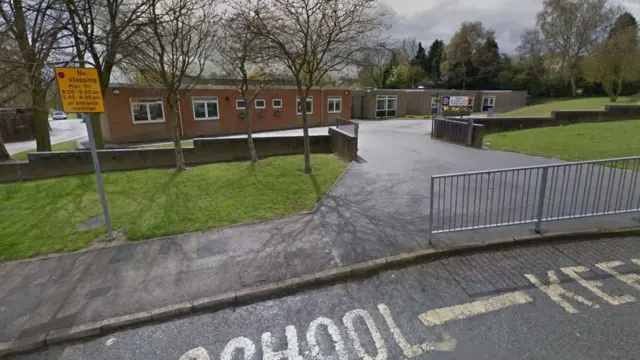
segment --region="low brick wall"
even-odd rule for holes
[[[541,127],[548,127],[566,125],[581,123],[588,123],[614,121],[634,119],[640,119],[640,105],[607,105],[604,110],[596,111],[582,110],[570,110],[554,111],[550,117],[506,117],[478,118],[474,119],[475,123],[484,125],[486,133],[492,133],[532,128]]]
[[[333,152],[347,161],[353,161],[357,159],[358,147],[358,137],[347,132],[343,131],[339,129],[329,128],[329,134],[332,140],[332,144]]]
[[[93,169],[91,154],[88,150],[77,151],[32,153],[28,155],[28,161],[0,162],[0,183],[57,177],[62,176],[92,173]],[[174,149],[114,149],[98,151],[101,167],[104,172],[156,168],[170,168],[175,166]],[[222,139],[195,139],[193,148],[184,149],[185,160],[188,165],[247,160],[250,158],[246,138]],[[310,136],[311,153],[335,153],[349,161],[355,160],[357,152],[357,137],[331,128],[328,135]],[[276,156],[304,154],[304,140],[302,136],[287,136],[285,137],[267,137],[253,138],[258,156],[262,158]]]

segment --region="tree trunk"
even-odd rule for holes
[[[90,116],[90,120],[92,123],[92,128],[96,146],[97,149],[104,149],[104,140],[102,130],[101,128],[100,113],[92,113]]]
[[[0,132],[0,161],[3,161],[10,160],[10,156],[4,144],[3,137],[2,139],[2,135]]]
[[[247,116],[246,121],[247,119],[247,134],[249,150],[250,151],[251,163],[254,164],[258,161],[257,155],[254,144],[252,134],[251,106],[245,99],[245,103],[247,106],[247,111],[246,109]]]
[[[311,163],[311,154],[309,132],[308,125],[306,104],[307,96],[303,94],[300,98],[300,105],[302,110],[303,124],[304,153],[304,159],[305,163],[304,172],[310,175],[313,171]]]
[[[40,84],[33,84],[32,95],[33,96],[32,101],[34,116],[34,130],[36,141],[37,152],[51,151],[50,128],[48,117],[48,112],[46,108],[46,93],[41,89]]]
[[[178,96],[170,94],[168,98],[169,102],[172,132],[174,145],[176,164],[176,171],[182,171],[186,170],[184,155],[181,143],[181,136],[180,129],[178,121]]]
[[[620,78],[618,78],[617,83],[617,85],[615,93],[615,99],[612,99],[612,102],[616,102],[622,91],[623,85],[623,80]]]

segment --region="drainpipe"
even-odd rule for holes
[[[320,101],[321,111],[321,126],[323,125],[324,115],[324,109],[325,111],[324,104],[324,98],[323,94],[324,90],[324,87],[322,87],[321,90],[321,97]]]

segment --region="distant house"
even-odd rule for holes
[[[145,85],[123,84],[111,84],[104,97],[106,115],[101,123],[105,140],[114,143],[153,141],[172,139],[169,107],[166,101],[166,90]],[[179,100],[179,112],[178,125],[182,137],[203,137],[247,132],[246,115],[247,106],[241,99],[238,91],[223,80],[217,79],[208,84],[200,84],[188,94]],[[259,94],[251,107],[253,131],[261,131],[297,128],[302,126],[301,104],[298,100],[297,88],[291,86],[274,85]],[[306,104],[309,115],[309,126],[334,125],[338,117],[349,119],[351,104],[351,90],[345,89],[313,88]]]

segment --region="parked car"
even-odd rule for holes
[[[65,112],[61,111],[53,111],[52,115],[52,119],[55,120],[65,120],[67,119],[67,115]]]

